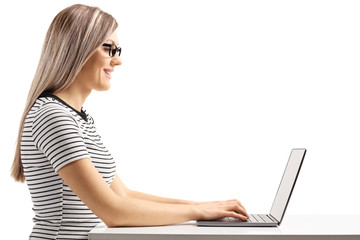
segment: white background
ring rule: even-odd
[[[119,23],[117,34],[123,50],[123,63],[113,74],[111,90],[104,92],[93,92],[83,106],[94,118],[105,143],[116,160],[118,174],[129,188],[162,196],[195,200],[214,200],[238,198],[251,213],[265,213],[269,211],[292,147],[306,147],[308,151],[287,213],[324,214],[359,214],[360,120],[359,104],[360,54],[360,3],[356,1],[226,1],[222,0],[210,1],[109,1],[79,1],[79,2],[97,6],[113,15]],[[78,1],[7,1],[2,3],[0,19],[1,33],[1,133],[1,224],[3,231],[13,234],[11,239],[26,239],[32,228],[32,204],[26,184],[15,183],[9,176],[20,117],[29,87],[36,69],[46,31],[55,15],[64,8]]]

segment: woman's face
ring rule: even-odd
[[[118,53],[113,57],[109,57],[109,47],[100,46],[95,52],[88,60],[83,67],[77,76],[77,79],[75,80],[85,90],[93,90],[102,91],[110,89],[110,84],[111,74],[114,70],[115,66],[121,65],[122,63]],[[118,39],[115,31],[104,43],[114,44],[118,45]]]

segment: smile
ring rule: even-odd
[[[104,69],[104,72],[106,76],[110,79],[111,79],[111,73],[114,71],[111,69]]]

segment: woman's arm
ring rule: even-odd
[[[161,203],[176,204],[197,204],[197,202],[185,200],[168,198],[162,197],[157,196],[140,192],[134,191],[127,188],[118,175],[116,173],[113,181],[110,187],[112,188],[115,193],[121,196],[127,195],[128,196],[132,198],[140,199],[155,202]]]
[[[110,227],[121,226],[148,226],[167,225],[180,223],[192,220],[206,219],[215,219],[225,217],[233,217],[245,219],[246,213],[242,207],[235,201],[218,202],[210,205],[206,204],[203,205],[175,204],[162,203],[139,199],[134,198],[126,194],[120,194],[107,185],[90,160],[86,158],[72,162],[61,168],[58,172],[63,180],[72,190],[89,208],[93,213],[103,220],[106,225]]]
[[[186,205],[193,204],[197,204],[196,202],[187,200],[177,199],[161,197],[153,195],[135,191],[130,190],[129,196],[134,197],[132,198],[142,199],[155,202],[173,204],[188,204]]]
[[[93,165],[90,159],[83,159],[70,163],[59,170],[58,173],[64,181],[81,200],[108,226],[140,226],[161,225],[174,224],[189,221],[195,218],[195,212],[192,206],[188,205],[178,205],[174,206],[170,204],[163,204],[139,199],[135,199],[125,195],[119,195],[109,187]]]
[[[160,197],[148,194],[135,191],[128,189],[116,173],[114,179],[110,187],[114,192],[120,196],[128,196],[132,198],[141,199],[161,203],[174,204],[197,205],[203,205],[200,207],[207,208],[216,208],[220,206],[224,206],[234,204],[241,207],[244,217],[245,215],[248,219],[248,215],[245,208],[239,200],[235,199],[223,201],[198,202],[185,200],[176,199]]]

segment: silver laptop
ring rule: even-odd
[[[206,226],[217,227],[215,226],[226,227],[230,226],[239,227],[252,227],[250,226],[258,227],[263,226],[270,227],[274,227],[279,226],[283,218],[288,204],[297,179],[302,163],[306,153],[306,149],[292,149],[290,156],[281,181],[271,209],[269,214],[249,214],[249,219],[245,221],[239,219],[226,217],[221,219],[206,221],[197,221],[197,226]]]

